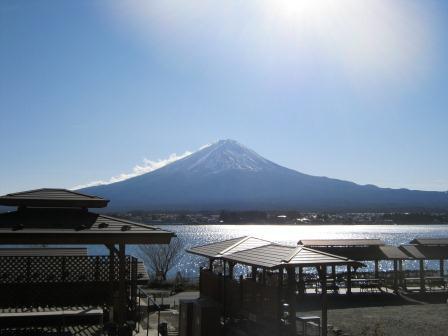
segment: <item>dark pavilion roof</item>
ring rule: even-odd
[[[416,244],[412,245],[411,244],[407,245],[401,245],[400,248],[403,252],[415,259],[428,260],[435,260],[448,259],[448,245],[420,245]]]
[[[9,206],[15,206],[19,207],[23,206],[32,207],[68,207],[91,208],[101,208],[106,207],[109,201],[102,198],[64,189],[43,188],[41,189],[32,190],[16,193],[8,194],[4,196],[0,197],[0,205]]]
[[[384,246],[368,246],[364,247],[360,246],[317,246],[313,248],[320,251],[328,253],[346,257],[354,260],[361,261],[386,260],[412,259],[397,247],[395,246],[386,245]]]
[[[298,245],[302,245],[311,247],[324,246],[328,247],[329,246],[380,246],[386,244],[382,240],[378,239],[324,239],[318,240],[299,240]]]
[[[172,232],[165,231],[158,228],[125,220],[97,214],[81,209],[51,208],[28,208],[0,214],[0,244],[115,244],[119,243],[134,244],[168,243],[174,235]]]
[[[382,241],[378,239],[330,239],[326,240],[301,240],[297,243],[307,247],[311,247],[320,251],[346,257],[356,261],[389,260],[411,259],[411,257],[395,246],[387,245]]]
[[[416,238],[410,242],[410,244],[425,245],[437,245],[441,246],[444,245],[448,246],[448,238]]]

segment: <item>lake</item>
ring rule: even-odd
[[[253,236],[275,242],[295,246],[300,239],[322,239],[375,238],[380,239],[391,245],[397,245],[409,242],[416,237],[448,237],[448,225],[427,225],[420,225],[158,225],[162,229],[175,232],[177,236],[184,240],[187,248],[198,245],[244,236]],[[185,253],[176,268],[170,272],[171,276],[177,271],[188,277],[197,277],[199,266],[206,265],[206,259]],[[108,253],[105,248],[93,246],[88,248],[90,253]],[[139,256],[138,246],[130,246],[127,252],[134,255]],[[417,262],[407,262],[406,267],[410,269],[417,269]],[[386,262],[379,265],[383,269],[388,269],[393,266]],[[428,267],[438,267],[438,262],[428,262]]]

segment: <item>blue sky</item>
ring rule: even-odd
[[[0,5],[0,188],[0,194],[45,186],[71,187],[126,174],[154,165],[153,161],[164,160],[174,153],[180,155],[220,139],[235,139],[275,162],[308,174],[340,178],[363,184],[429,190],[448,190],[448,38],[448,3],[444,1],[386,0],[342,0],[306,0],[188,1],[173,0],[91,1],[1,0]]]

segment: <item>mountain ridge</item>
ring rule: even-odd
[[[151,172],[115,183],[81,189],[82,192],[93,194],[111,199],[109,208],[114,211],[149,210],[284,210],[292,209],[306,211],[383,211],[448,210],[448,194],[442,192],[420,191],[405,189],[382,188],[372,185],[360,185],[349,181],[309,175],[281,166],[261,156],[252,150],[233,140],[228,139],[219,141],[190,155]]]

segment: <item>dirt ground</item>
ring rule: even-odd
[[[329,322],[344,332],[354,336],[360,335],[367,336],[448,336],[448,304],[427,304],[425,305],[416,305],[396,306],[357,308],[338,309],[329,311],[328,316]]]
[[[370,301],[364,302],[370,306],[361,307],[355,299],[350,307],[346,299],[343,306],[336,301],[331,303],[333,303],[328,312],[328,322],[345,333],[352,336],[448,336],[448,304],[445,296],[441,296],[430,297],[426,302],[421,301],[422,298],[428,299],[428,296],[424,297],[402,298],[391,299],[386,296],[381,299],[372,297]],[[320,316],[320,311],[316,309],[302,311],[302,315],[315,315]],[[418,298],[420,301],[413,301]]]

